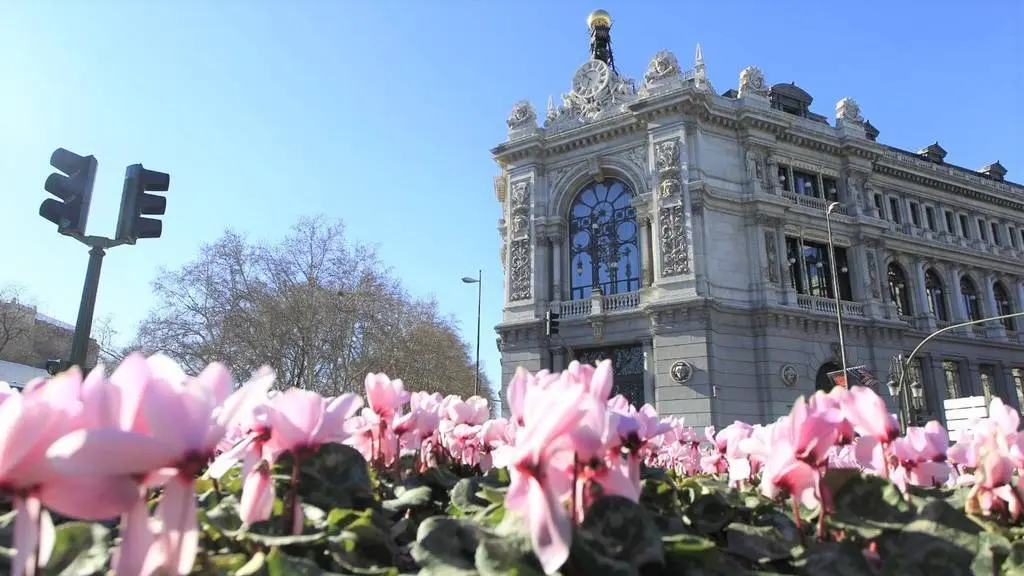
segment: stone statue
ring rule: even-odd
[[[680,72],[678,61],[672,52],[666,50],[662,50],[655,55],[650,61],[644,76],[644,81],[645,85],[653,83],[673,75],[678,75]]]
[[[846,97],[838,101],[836,105],[836,119],[847,123],[858,124],[863,124],[864,122],[859,105],[851,98]]]
[[[758,68],[754,66],[748,66],[741,71],[739,78],[739,96],[742,97],[747,94],[751,94],[759,96],[767,96],[768,91],[762,71]]]
[[[517,130],[525,128],[535,128],[537,121],[536,113],[531,103],[527,100],[522,100],[517,102],[513,105],[511,113],[507,119],[507,123],[509,130]]]

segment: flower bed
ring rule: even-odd
[[[798,399],[789,415],[766,427],[736,423],[719,431],[691,429],[679,418],[660,418],[649,405],[635,411],[622,397],[610,398],[611,366],[572,366],[562,374],[518,374],[508,387],[509,419],[489,419],[486,401],[406,392],[401,382],[379,375],[367,376],[365,398],[350,394],[328,399],[304,390],[270,391],[274,376],[264,371],[236,390],[224,368],[214,364],[193,380],[165,357],[129,356],[108,379],[96,371],[83,380],[75,371],[28,385],[24,393],[0,390],[0,487],[14,508],[0,519],[3,573],[90,574],[321,574],[642,575],[673,574],[1024,574],[1024,530],[1016,525],[1022,502],[1015,472],[1024,467],[1024,444],[1016,411],[993,399],[989,417],[952,447],[937,422],[901,434],[880,397],[865,387]]]

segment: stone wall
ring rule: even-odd
[[[35,307],[21,304],[17,302],[0,302],[0,359],[37,368],[44,368],[48,360],[69,358],[73,335],[73,329],[56,323],[40,315]],[[90,340],[86,358],[87,369],[95,366],[98,360],[99,346],[95,340]]]

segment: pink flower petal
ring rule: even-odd
[[[71,476],[118,476],[147,474],[174,463],[184,455],[166,443],[142,434],[110,429],[75,431],[52,443],[45,456],[52,460],[55,468]]]

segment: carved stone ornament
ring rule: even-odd
[[[761,168],[762,158],[760,153],[756,150],[748,149],[745,154],[745,159],[749,181],[755,183],[761,183],[763,176],[763,172]]]
[[[785,387],[795,387],[799,380],[799,373],[795,366],[791,364],[785,364],[780,368],[779,375],[780,379]]]
[[[757,67],[753,66],[748,66],[742,70],[739,76],[739,86],[738,90],[740,98],[746,95],[751,95],[767,97],[768,91],[763,72]]]
[[[636,100],[638,96],[635,80],[620,75],[613,70],[607,70],[607,80],[603,80],[607,66],[603,62],[595,60],[587,60],[576,73],[577,84],[572,90],[561,97],[561,105],[556,106],[553,98],[549,99],[548,108],[544,125],[548,133],[556,133],[607,117],[626,112],[626,105]],[[582,77],[595,77],[602,80],[595,82],[582,82]]]
[[[514,301],[529,300],[532,295],[532,267],[530,238],[515,240],[511,243],[510,258],[511,273],[510,277],[509,300]]]
[[[684,210],[682,205],[665,206],[659,209],[659,225],[661,232],[661,276],[667,277],[690,273],[690,265],[688,255],[688,240],[686,235]]]
[[[649,62],[647,69],[644,76],[644,84],[648,85],[667,78],[680,75],[680,69],[678,61],[672,52],[666,50],[662,50],[657,53]]]
[[[679,180],[673,178],[669,178],[661,181],[659,185],[659,194],[661,198],[669,198],[678,197],[681,187]]]
[[[836,119],[845,122],[859,125],[864,123],[864,118],[862,117],[860,107],[852,98],[846,97],[838,101],[835,107],[836,113]]]
[[[774,230],[765,230],[764,235],[767,265],[767,279],[772,284],[777,284],[779,280],[779,271],[777,254],[776,235]]]
[[[868,266],[868,272],[870,287],[870,292],[873,298],[878,299],[880,298],[880,292],[878,278],[878,272],[875,254],[873,250],[868,250],[866,254]]]
[[[660,174],[672,173],[679,168],[679,160],[680,152],[678,139],[670,139],[658,143],[655,147],[656,165],[657,169]]]
[[[673,381],[680,384],[684,384],[688,382],[692,379],[694,372],[693,366],[688,362],[684,360],[679,360],[672,364],[670,371],[670,375]]]
[[[510,131],[520,130],[526,128],[537,128],[537,117],[536,112],[532,104],[527,100],[520,100],[513,105],[511,112],[507,119],[507,124]]]
[[[512,238],[516,239],[529,237],[530,209],[531,200],[530,195],[530,185],[529,181],[518,181],[511,184],[510,205],[510,216],[511,220],[510,231]]]

